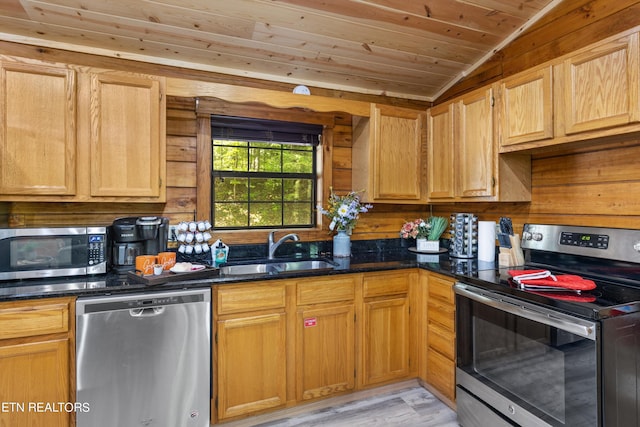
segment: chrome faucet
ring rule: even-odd
[[[276,231],[271,231],[268,236],[268,259],[274,259],[275,252],[279,246],[287,240],[299,241],[299,235],[291,233],[284,236],[276,242],[274,244],[274,236]]]

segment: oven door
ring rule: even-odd
[[[454,286],[456,298],[457,358],[456,381],[458,392],[462,398],[458,400],[458,421],[464,427],[496,425],[496,417],[506,425],[537,426],[598,426],[600,417],[598,366],[598,324],[550,310],[466,284],[458,283]]]

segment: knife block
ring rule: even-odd
[[[520,236],[518,235],[510,235],[509,238],[511,244],[511,248],[500,247],[500,252],[498,258],[499,266],[502,267],[521,266],[525,263],[523,251],[521,247]]]

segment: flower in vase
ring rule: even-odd
[[[346,231],[350,234],[358,221],[360,213],[368,212],[373,206],[370,204],[365,204],[361,203],[359,193],[352,191],[345,195],[341,196],[335,194],[332,188],[328,200],[328,205],[327,210],[318,204],[318,210],[324,215],[331,220],[328,228],[333,231]]]
[[[434,217],[432,216],[426,221],[420,218],[413,221],[406,222],[402,227],[400,231],[400,237],[406,239],[411,238],[433,240],[438,240],[447,227],[447,220],[443,217]]]

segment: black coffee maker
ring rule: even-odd
[[[112,268],[117,271],[126,271],[135,269],[135,258],[140,255],[154,255],[167,250],[169,219],[165,217],[146,216],[144,217],[126,217],[116,219],[108,229],[110,245],[110,260]]]

